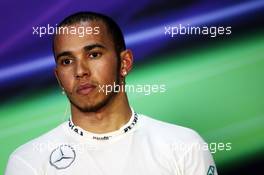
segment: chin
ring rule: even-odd
[[[93,103],[89,102],[79,103],[75,101],[70,101],[72,105],[76,107],[79,111],[87,113],[85,112],[96,112],[102,108],[107,104],[107,100],[102,100],[102,101],[95,103],[94,101]]]
[[[111,103],[111,99],[115,96],[115,93],[111,93],[110,95],[102,97],[93,98],[89,98],[89,99],[93,99],[92,102],[86,98],[85,100],[77,99],[70,99],[71,104],[81,111],[82,112],[96,112],[104,107],[109,103]]]

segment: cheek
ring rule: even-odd
[[[117,62],[115,60],[111,60],[111,61],[109,60],[114,58],[110,58],[101,61],[100,64],[93,66],[94,70],[94,75],[99,82],[103,84],[110,84],[114,81],[116,81],[117,73]]]
[[[71,91],[71,89],[73,85],[74,81],[72,77],[73,77],[72,75],[72,71],[70,70],[66,70],[68,71],[60,71],[58,74],[60,81],[61,84],[66,91]]]

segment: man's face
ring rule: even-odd
[[[87,22],[77,23],[67,27],[93,27],[91,28],[99,27],[99,34],[86,34],[82,37],[77,34],[61,34],[56,36],[54,42],[54,50],[57,63],[55,73],[61,85],[64,89],[72,105],[84,112],[89,112],[96,111],[102,107],[113,98],[114,94],[113,92],[107,95],[101,91],[99,93],[100,86],[111,84],[118,83],[119,72],[117,67],[118,61],[111,35],[108,32],[106,27],[102,21],[91,21]]]

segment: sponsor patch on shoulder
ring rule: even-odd
[[[210,165],[207,172],[207,175],[214,175],[215,169],[215,167],[211,165]]]

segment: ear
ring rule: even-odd
[[[131,71],[133,64],[133,54],[131,50],[129,49],[126,50],[121,52],[120,57],[121,58],[121,62],[120,75],[124,77]]]
[[[58,71],[57,72],[57,67],[55,67],[54,70],[54,74],[60,87],[63,89],[64,89],[59,78]]]

